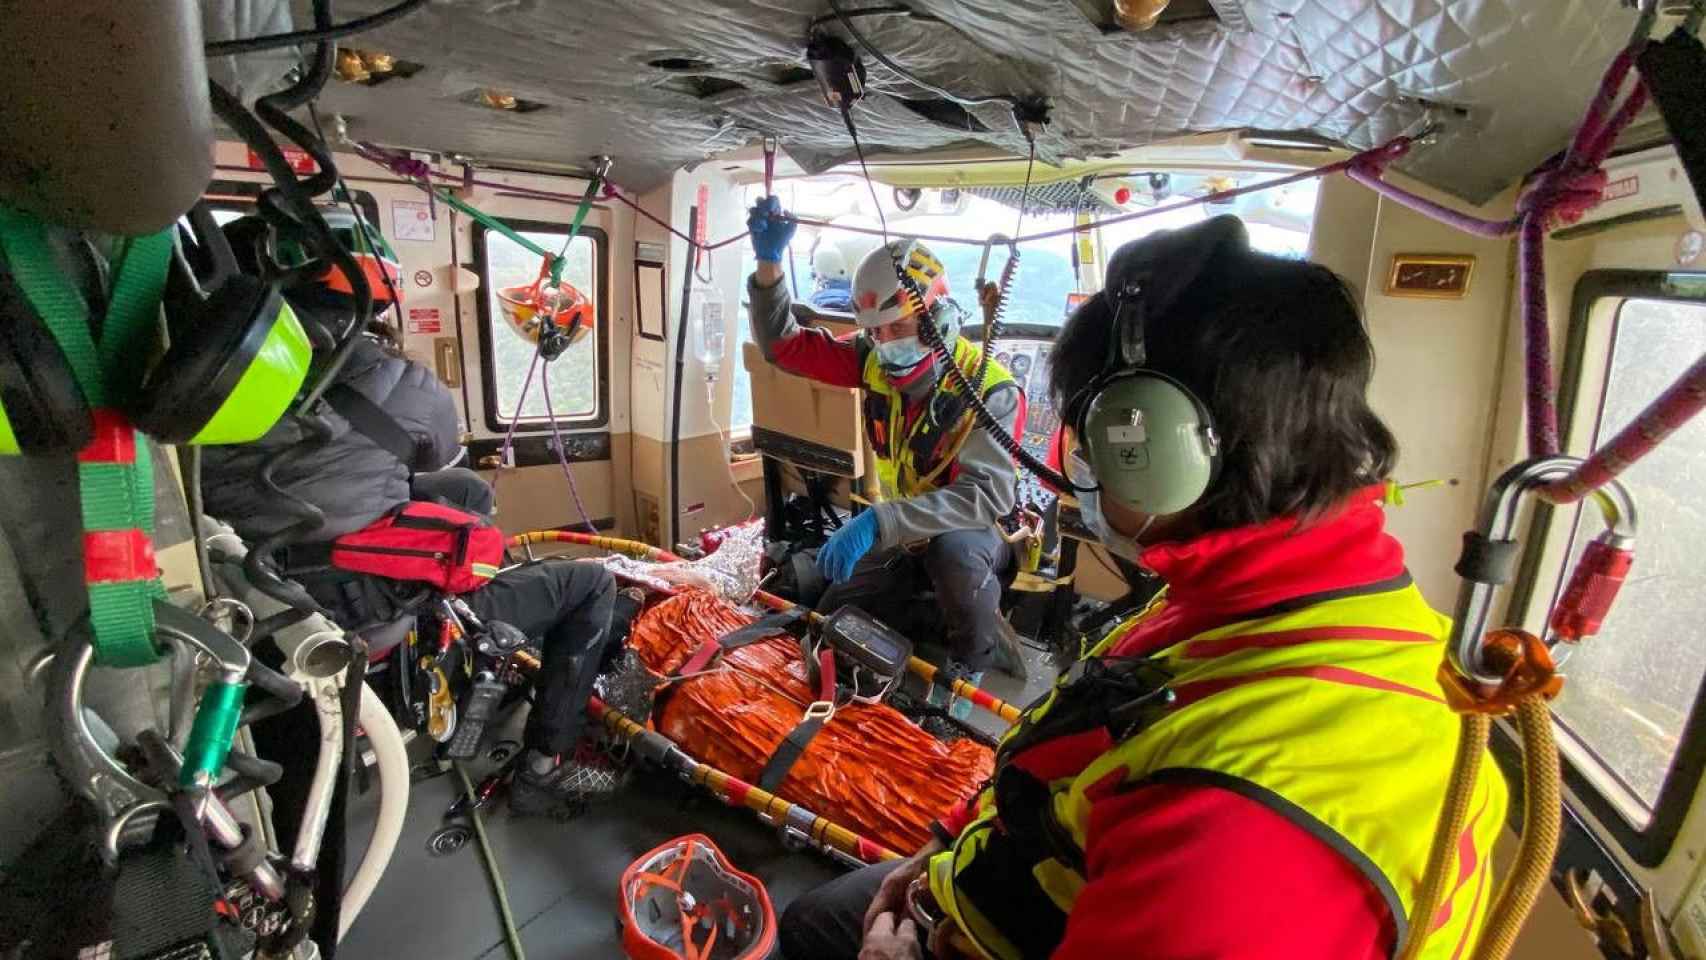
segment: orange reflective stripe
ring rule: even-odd
[[[1304,678],[1403,694],[1442,704],[1446,702],[1442,696],[1394,682],[1380,677],[1346,668],[1326,665],[1280,668],[1234,676],[1184,683],[1175,687],[1174,709],[1181,708],[1221,692],[1263,680],[1283,678]]]
[[[1433,919],[1430,933],[1444,927],[1451,920],[1453,904],[1457,896],[1473,876],[1480,863],[1480,857],[1476,844],[1475,829],[1487,806],[1488,798],[1483,796],[1481,805],[1475,812],[1458,838],[1458,852],[1459,872],[1456,884],[1447,895]]]
[[[1418,631],[1389,628],[1347,625],[1331,625],[1253,634],[1237,634],[1221,637],[1190,640],[1183,648],[1183,655],[1192,658],[1210,658],[1250,649],[1270,649],[1328,640],[1363,640],[1379,642],[1412,643],[1439,643],[1439,636]]]

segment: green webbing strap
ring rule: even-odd
[[[566,262],[566,255],[570,246],[580,230],[596,195],[599,191],[602,183],[602,177],[596,173],[588,180],[588,185],[578,205],[567,236],[563,244],[562,251],[551,261],[551,286],[560,287],[562,272]]]
[[[0,241],[14,278],[58,344],[95,416],[95,438],[78,456],[85,567],[97,663],[119,667],[145,665],[157,659],[153,601],[166,595],[153,559],[154,500],[152,463],[146,439],[114,407],[139,381],[142,352],[156,323],[173,243],[170,229],[123,242],[98,344],[93,337],[87,303],[56,262],[45,226],[33,217],[0,206]]]
[[[604,180],[597,174],[592,174],[588,186],[579,202],[561,253],[555,254],[529,240],[500,220],[458,197],[448,190],[422,183],[433,195],[453,208],[534,254],[552,261],[551,286],[559,286],[568,248],[579,233]]]

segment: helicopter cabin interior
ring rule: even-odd
[[[335,17],[366,28],[338,34],[330,77],[284,115],[322,148],[200,106],[129,107],[120,144],[74,119],[46,124],[95,159],[137,170],[62,188],[100,205],[147,207],[143,182],[189,197],[177,211],[126,211],[160,231],[197,204],[219,224],[262,213],[285,165],[307,183],[332,159],[338,182],[313,199],[327,223],[378,229],[398,269],[380,317],[403,352],[453,397],[464,460],[495,492],[495,523],[512,541],[510,560],[623,553],[618,579],[660,559],[704,567],[746,530],[747,591],[800,589],[816,568],[792,556],[881,497],[859,389],[816,383],[773,366],[753,334],[749,210],[769,195],[798,223],[781,263],[797,322],[847,336],[858,330],[846,279],[889,236],[926,238],[960,303],[974,305],[976,279],[1003,277],[994,352],[1026,400],[1015,444],[1044,461],[1062,421],[1048,390],[1055,335],[1076,306],[1101,289],[1114,252],[1149,234],[1235,214],[1256,251],[1325,264],[1351,287],[1377,357],[1369,403],[1398,441],[1384,512],[1415,583],[1433,609],[1458,616],[1465,532],[1485,528],[1493,485],[1529,459],[1534,392],[1555,390],[1559,456],[1588,457],[1641,415],[1706,355],[1706,121],[1676,101],[1703,93],[1701,80],[1638,65],[1654,101],[1603,138],[1589,200],[1535,212],[1534,188],[1597,110],[1602,74],[1640,40],[1697,35],[1706,3],[1602,0],[921,0],[873,6],[834,0],[583,0],[579,3],[339,0]],[[1618,478],[1640,516],[1639,558],[1597,635],[1570,650],[1549,712],[1561,763],[1562,826],[1548,882],[1510,955],[1520,958],[1706,957],[1706,577],[1691,547],[1706,539],[1706,422],[1684,423]],[[621,791],[566,823],[508,817],[501,802],[446,814],[518,750],[523,708],[488,732],[462,774],[407,710],[396,711],[410,766],[404,812],[387,809],[365,732],[351,743],[359,762],[334,810],[350,876],[375,832],[394,836],[338,941],[291,943],[275,955],[369,957],[628,956],[612,904],[628,862],[675,835],[703,832],[767,887],[775,909],[846,868],[785,828],[704,796],[634,747]],[[151,100],[146,68],[229,89],[239,109],[310,74],[329,3],[220,0],[52,17],[53,3],[21,0],[35,17],[0,15],[0,61],[37,63],[61,88],[30,86],[0,109],[0,200],[52,220],[51,193],[5,156],[33,116],[92,110],[91,91],[128,105]],[[66,782],[64,714],[41,704],[77,624],[77,515],[73,458],[7,457],[0,604],[13,625],[0,645],[0,860],[9,878],[35,871],[43,836],[87,786]],[[1159,586],[1097,543],[1069,497],[1022,467],[1018,498],[1038,510],[1039,565],[1010,588],[1006,609],[1024,662],[985,673],[980,686],[1018,707],[1047,691],[1110,605],[1131,612]],[[1485,621],[1542,634],[1602,524],[1592,506],[1527,497],[1508,512],[1516,548]],[[168,597],[197,609],[215,598],[203,579],[182,446],[156,445],[158,516],[153,542]],[[164,716],[172,682],[163,666],[88,670],[84,700],[116,715]],[[1491,752],[1514,791],[1495,873],[1514,861],[1525,810],[1522,734],[1508,717],[1492,722]],[[565,347],[544,362],[537,296],[546,277],[582,298]],[[158,41],[149,55],[101,38],[96,21]],[[0,957],[49,956],[0,932]],[[970,722],[991,738],[1006,724],[983,712]],[[106,717],[120,740],[148,725]],[[192,169],[157,179],[161,156]],[[486,861],[502,878],[495,909]],[[64,222],[118,234],[79,214]]]

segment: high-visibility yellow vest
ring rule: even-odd
[[[885,500],[904,499],[934,490],[951,483],[954,461],[975,426],[975,417],[963,392],[952,376],[941,376],[924,409],[907,425],[905,396],[887,380],[875,351],[868,352],[863,372],[865,429],[873,450],[881,497]],[[969,381],[976,377],[982,349],[962,337],[955,342],[954,359]],[[1015,381],[1007,369],[991,357],[984,382],[984,397]]]
[[[1160,782],[1191,783],[1227,789],[1261,803],[1324,841],[1353,863],[1386,900],[1403,943],[1410,923],[1426,923],[1431,933],[1421,957],[1440,960],[1466,954],[1477,936],[1494,888],[1489,859],[1505,818],[1508,788],[1490,757],[1483,765],[1448,899],[1432,919],[1412,917],[1461,729],[1435,681],[1450,621],[1429,608],[1407,579],[1218,627],[1171,647],[1152,658],[1174,700],[1161,700],[1146,724],[1074,774],[1035,787],[1049,853],[1013,849],[1012,826],[1027,821],[1027,813],[1008,810],[996,828],[996,795],[1003,790],[1000,754],[996,783],[979,798],[979,813],[950,849],[931,858],[928,875],[934,898],[990,960],[1043,957],[1052,951],[1085,878],[1082,865],[1092,798]],[[1013,728],[1019,732],[1047,716],[1074,675],[1070,673]],[[1089,655],[1096,658],[1166,602],[1164,598],[1116,630]]]

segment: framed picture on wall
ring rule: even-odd
[[[667,327],[667,291],[664,262],[636,260],[635,265],[636,328],[641,337],[660,342],[664,341]]]
[[[1467,296],[1476,258],[1465,255],[1412,254],[1394,254],[1384,293],[1396,297],[1443,299],[1461,299]]]

